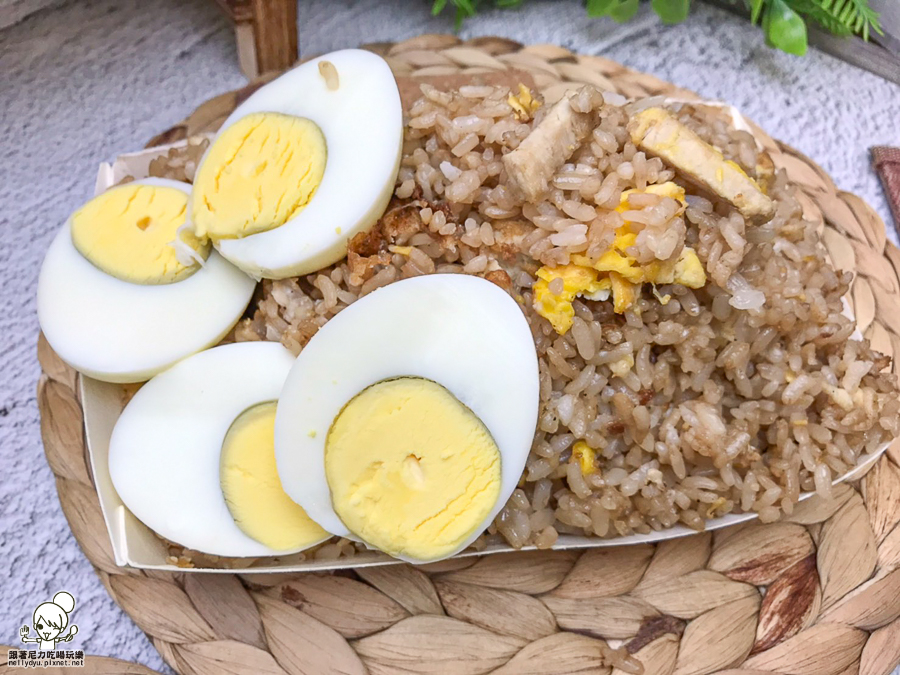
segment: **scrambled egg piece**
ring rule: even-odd
[[[629,233],[617,234],[611,249],[607,251],[596,261],[592,263],[586,256],[573,256],[573,261],[580,265],[589,266],[601,272],[616,273],[631,283],[640,283],[644,275],[641,269],[633,258],[624,253],[627,248],[635,244],[636,235]]]
[[[599,272],[593,268],[570,264],[565,266],[551,267],[543,267],[537,271],[538,279],[533,286],[535,310],[542,316],[548,319],[559,334],[565,334],[572,326],[574,316],[573,299],[579,295],[593,299],[603,300],[609,297],[611,286],[610,278],[599,278]],[[550,282],[556,279],[563,279],[563,291],[557,295],[550,290]]]
[[[716,511],[727,503],[726,499],[722,497],[719,497],[707,507],[706,512],[706,517],[709,519],[715,517]]]
[[[656,261],[642,265],[627,253],[628,248],[635,245],[637,237],[627,222],[617,230],[612,246],[595,261],[583,255],[572,255],[570,265],[554,267],[542,267],[537,271],[538,280],[534,285],[534,305],[537,313],[548,319],[559,334],[565,334],[571,326],[575,314],[571,303],[577,295],[594,300],[606,300],[611,292],[615,312],[624,313],[639,298],[643,283],[660,284],[676,283],[692,288],[699,288],[706,284],[706,273],[695,251],[686,246],[674,261]],[[628,190],[623,193],[617,211],[622,214],[629,210],[629,196],[636,194],[655,194],[680,201],[682,211],[686,206],[684,189],[671,181],[663,184],[647,186],[645,190]],[[552,294],[549,283],[558,278],[563,279],[563,291],[558,294]],[[657,296],[663,304],[669,301],[669,296]]]
[[[719,196],[733,204],[747,218],[768,218],[775,212],[775,205],[754,180],[747,175],[739,165],[725,159],[719,150],[701,139],[696,133],[684,125],[664,109],[653,107],[639,112],[629,121],[628,128],[633,143],[641,149],[658,156]],[[764,178],[768,173],[767,168],[762,174]]]
[[[533,97],[529,88],[520,83],[518,86],[518,94],[510,94],[507,101],[514,111],[517,119],[524,120],[529,120],[541,105],[541,102]]]
[[[640,293],[641,285],[629,282],[623,276],[616,272],[610,272],[610,277],[614,302],[614,311],[617,313],[624,313],[635,301]]]
[[[674,277],[672,281],[662,283],[678,283],[690,288],[700,288],[704,286],[706,282],[706,274],[702,264],[693,249],[686,247],[676,261],[674,268]]]
[[[682,208],[686,207],[685,189],[671,181],[659,184],[648,185],[642,190],[634,189],[623,191],[620,203],[616,210],[621,213],[627,210],[628,203],[628,199],[631,195],[638,194],[650,194],[672,198],[681,203]]]
[[[595,463],[596,457],[595,451],[584,441],[577,441],[573,446],[570,462],[577,462],[581,469],[582,474],[585,476],[596,472],[597,470]]]
[[[652,287],[652,292],[661,305],[667,305],[671,299],[671,295],[667,294],[663,295],[657,289],[654,284]]]
[[[635,363],[633,355],[628,354],[619,359],[609,364],[609,368],[614,375],[618,377],[623,377],[634,367]]]

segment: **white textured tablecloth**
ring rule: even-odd
[[[41,258],[54,232],[72,209],[91,196],[97,163],[140,146],[153,135],[180,120],[202,101],[241,84],[231,29],[210,0],[77,0],[40,13],[0,33],[0,288],[2,293],[0,375],[0,643],[17,643],[19,626],[28,621],[35,606],[65,588],[78,600],[73,619],[81,629],[72,647],[165,668],[145,636],[111,600],[79,550],[60,510],[53,481],[41,448],[34,387],[40,371],[35,357],[35,283]],[[625,26],[587,19],[579,2],[531,0],[522,11],[488,11],[466,23],[462,37],[495,33],[527,43],[552,42],[577,50],[607,56],[708,96],[730,101],[777,137],[797,147],[820,163],[843,189],[862,195],[886,220],[891,217],[868,159],[868,146],[900,143],[896,112],[900,109],[900,87],[814,51],[802,60],[765,48],[759,30],[718,10],[698,7],[687,24],[665,30],[649,13]],[[451,16],[431,18],[427,0],[353,2],[349,0],[302,0],[300,12],[300,36],[303,53],[320,52],[368,41],[397,40],[420,33],[452,31]]]

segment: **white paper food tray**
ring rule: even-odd
[[[95,483],[117,565],[137,568],[191,572],[254,573],[319,571],[401,563],[387,555],[373,551],[335,560],[319,561],[302,560],[300,555],[282,556],[274,564],[219,568],[197,566],[186,568],[170,564],[167,544],[128,510],[116,492],[110,477],[108,465],[109,442],[114,425],[123,407],[126,392],[123,386],[82,377],[80,384],[87,444]],[[120,156],[113,164],[102,163],[98,175],[95,192],[101,192],[127,177],[142,178],[147,176],[150,162],[173,148],[187,146],[188,140]],[[610,539],[603,539],[562,534],[552,550],[597,548],[657,542],[697,534],[695,530],[679,525],[669,529],[644,535],[638,534]],[[856,479],[870,469],[891,443],[886,443],[875,452],[861,456],[857,467],[835,483]],[[756,513],[732,514],[705,522],[708,532],[756,519]],[[512,552],[517,550],[505,544],[492,544],[482,551],[466,551],[455,556],[462,557]],[[721,103],[694,102],[724,108],[730,112],[735,127],[746,130],[752,129],[733,107]],[[852,312],[845,301],[846,313],[852,317]],[[813,495],[808,493],[801,496],[801,501]],[[518,550],[534,550],[533,546]],[[858,331],[853,337],[862,338]]]

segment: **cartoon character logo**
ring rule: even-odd
[[[35,610],[33,616],[33,624],[38,636],[34,638],[27,637],[31,629],[25,624],[20,629],[21,643],[38,643],[41,651],[54,651],[58,642],[70,642],[78,631],[77,625],[70,625],[68,635],[62,635],[69,624],[69,616],[75,608],[75,600],[73,596],[64,590],[53,596],[52,601],[40,604]]]

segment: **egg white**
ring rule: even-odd
[[[254,93],[227,118],[219,132],[251,113],[276,112],[310,119],[322,130],[327,146],[327,159],[323,177],[311,201],[299,214],[277,228],[238,239],[223,239],[216,243],[218,250],[230,261],[256,278],[282,278],[310,273],[335,262],[346,254],[348,240],[375,223],[383,213],[391,197],[399,166],[403,132],[401,103],[395,80],[386,62],[375,54],[363,50],[351,49],[334,52],[307,62],[277,78]],[[317,66],[323,59],[331,62],[338,72],[339,86],[337,90],[329,90]]]
[[[252,342],[222,345],[187,358],[145,384],[124,409],[113,430],[109,448],[109,470],[115,488],[124,503],[136,517],[161,536],[189,548],[215,555],[242,557],[275,555],[296,551],[276,551],[246,535],[235,523],[226,503],[220,481],[221,444],[238,414],[257,404],[277,400],[284,380],[294,361],[293,355],[277,342]]]
[[[350,305],[324,325],[301,352],[285,382],[275,419],[275,447],[278,470],[285,491],[321,526],[339,536],[352,536],[334,510],[324,470],[325,439],[336,416],[357,393],[382,380],[404,376],[426,378],[445,387],[484,423],[499,448],[501,459],[501,487],[498,500],[480,527],[450,555],[465,548],[486,528],[503,507],[520,479],[533,440],[539,405],[538,363],[532,335],[523,313],[511,297],[489,281],[473,276],[437,274],[406,279],[386,286]]]
[[[38,281],[37,304],[39,323],[48,342],[64,361],[77,370],[97,379],[112,382],[141,382],[183,358],[220,341],[238,321],[252,296],[257,283],[212,250],[203,267],[187,278],[170,284],[148,285],[127,282],[107,274],[83,257],[73,245],[70,218],[53,240],[43,261]],[[190,193],[190,185],[171,180],[148,178],[132,183],[174,188]]]

